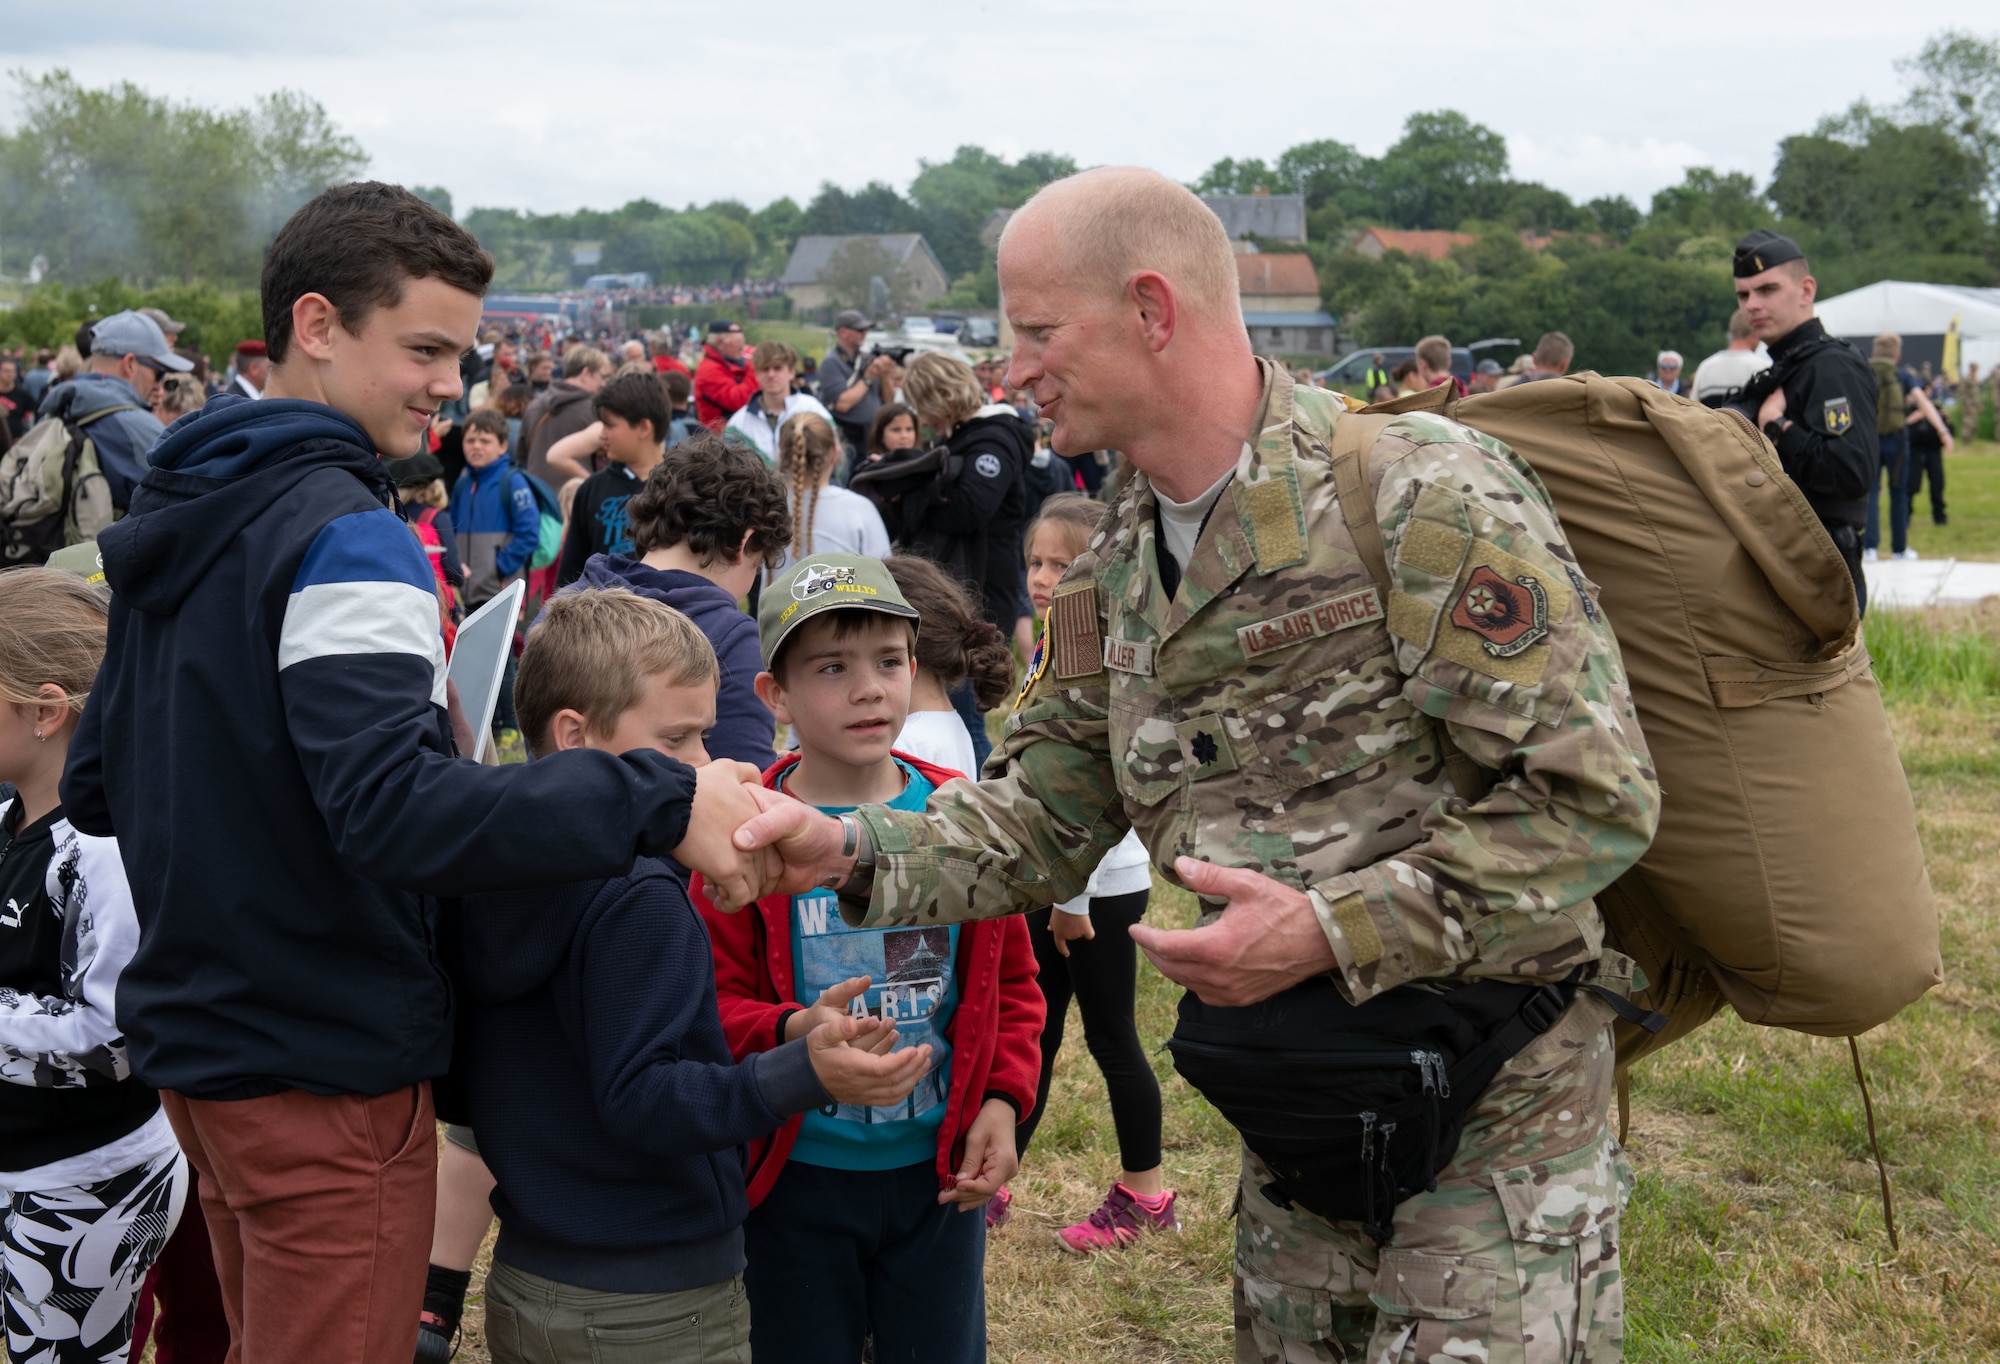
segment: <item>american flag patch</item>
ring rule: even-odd
[[[1103,669],[1103,648],[1096,609],[1095,583],[1087,582],[1068,588],[1059,588],[1052,599],[1046,624],[1046,635],[1051,645],[1051,666],[1058,681],[1094,675]]]

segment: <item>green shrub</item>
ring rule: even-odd
[[[45,285],[32,290],[18,307],[0,313],[0,345],[56,348],[73,341],[78,328],[83,322],[123,310],[154,306],[187,325],[178,344],[207,355],[216,366],[226,365],[228,354],[240,340],[263,338],[259,294],[254,290],[225,290],[205,285],[134,288],[111,278],[92,285]]]

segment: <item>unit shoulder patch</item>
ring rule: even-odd
[[[1473,570],[1455,602],[1450,615],[1452,625],[1480,636],[1482,649],[1494,658],[1513,658],[1548,636],[1548,593],[1536,575],[1525,573],[1510,581],[1483,564]]]
[[[1828,434],[1839,435],[1847,431],[1853,424],[1851,405],[1847,397],[1843,396],[1825,400],[1823,407],[1823,415]]]
[[[1016,698],[1017,710],[1025,703],[1030,692],[1045,673],[1048,665],[1048,636],[1046,630],[1037,643]]]

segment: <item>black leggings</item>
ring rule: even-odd
[[[1127,930],[1143,917],[1150,892],[1138,892],[1090,901],[1094,938],[1070,940],[1068,959],[1058,954],[1049,925],[1054,910],[1041,910],[1026,916],[1038,964],[1038,981],[1047,1005],[1047,1019],[1041,1041],[1042,1064],[1035,1108],[1017,1129],[1017,1150],[1024,1156],[1046,1108],[1054,1065],[1062,1045],[1067,1014],[1072,995],[1079,1005],[1087,1046],[1106,1082],[1124,1170],[1136,1172],[1153,1169],[1161,1163],[1162,1110],[1159,1086],[1136,1029],[1134,1013],[1137,949]]]

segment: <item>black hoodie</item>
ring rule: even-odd
[[[486,768],[452,756],[433,575],[363,429],[336,410],[311,402],[222,396],[174,424],[154,451],[129,513],[99,538],[112,603],[107,654],[71,747],[62,790],[69,818],[81,832],[118,838],[140,923],[141,945],[120,981],[117,1010],[135,1072],[149,1085],[202,1098],[245,1098],[293,1089],[378,1095],[443,1073],[450,1055],[450,992],[435,953],[436,896],[622,874],[636,854],[666,852],[685,836],[693,771],[652,751],[615,756],[581,749],[524,767]]]
[[[560,1283],[604,1292],[664,1294],[726,1280],[744,1268],[740,1226],[747,1214],[742,1144],[829,1100],[810,1064],[803,1039],[734,1063],[718,1013],[710,940],[678,877],[663,863],[641,858],[629,876],[542,890],[468,896],[457,911],[468,1046],[461,1070],[483,1156],[499,1180],[492,1202],[502,1221],[495,1260]]]
[[[1025,472],[1034,450],[1033,430],[1010,406],[988,405],[953,430],[945,443],[956,471],[943,483],[904,498],[902,548],[937,562],[980,593],[986,619],[1009,634],[1021,612],[1025,573],[1022,542],[1027,503]]]

